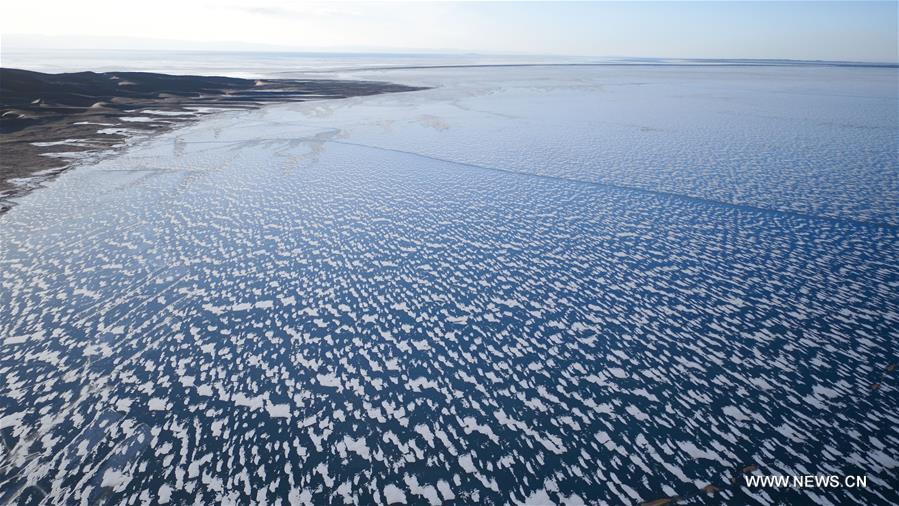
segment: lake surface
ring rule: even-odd
[[[899,357],[899,176],[896,69],[795,66],[602,66],[342,70],[334,76],[434,86],[427,91],[341,100],[274,105],[253,111],[223,113],[135,144],[125,152],[80,166],[21,199],[0,221],[0,429],[9,451],[0,489],[25,501],[145,503],[420,504],[633,504],[727,482],[743,465],[757,464],[762,474],[856,474],[869,476],[867,489],[727,489],[695,501],[716,504],[890,504],[899,502],[899,378],[883,369]]]

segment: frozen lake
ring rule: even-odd
[[[0,222],[0,431],[8,449],[0,479],[0,498],[20,493],[22,502],[127,503],[438,504],[628,504],[681,494],[730,479],[735,469],[754,463],[766,474],[867,474],[867,489],[727,489],[705,500],[710,503],[896,504],[899,500],[899,378],[883,369],[899,357],[899,166],[896,69],[811,66],[618,66],[610,65],[371,70],[339,75],[435,87],[427,91],[341,100],[274,105],[250,112],[224,113],[144,141],[100,162],[84,164],[18,201]]]

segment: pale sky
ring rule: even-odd
[[[249,1],[243,0],[154,0],[146,2],[98,0],[4,1],[0,10],[0,32],[6,49],[34,43],[44,46],[165,49],[266,49],[260,44],[277,49],[303,50],[406,51],[432,50],[501,53],[708,58],[785,58],[897,62],[897,1],[870,2],[766,1],[646,2],[317,2],[274,0]],[[23,37],[17,34],[54,36],[49,38]]]

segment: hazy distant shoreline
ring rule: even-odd
[[[73,161],[88,155],[118,147],[136,134],[163,131],[209,113],[232,109],[252,109],[270,103],[341,98],[418,90],[422,88],[389,83],[364,81],[271,79],[264,80],[135,72],[84,72],[52,74],[0,67],[0,213],[10,208],[9,198],[20,196],[69,167]]]
[[[423,65],[361,67],[354,70],[407,70],[430,69],[474,68],[535,67],[632,67],[636,66],[679,67],[829,67],[899,69],[899,64],[893,63],[839,61],[770,60],[704,59],[685,59],[681,60],[667,59],[624,59],[619,61],[586,62],[536,63],[495,63],[473,64]]]

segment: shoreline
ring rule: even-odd
[[[256,109],[268,104],[333,99],[422,90],[427,88],[373,81],[294,79],[249,79],[133,72],[86,72],[51,74],[0,67],[0,217],[14,205],[13,199],[23,196],[84,160],[109,154],[143,136],[165,132],[218,112]]]

